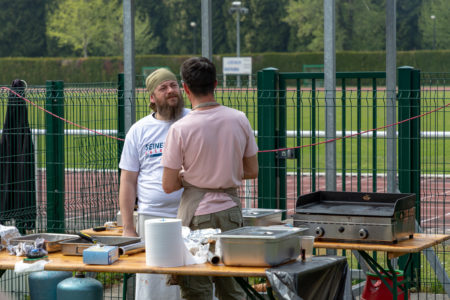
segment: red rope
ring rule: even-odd
[[[430,111],[424,113],[395,123],[386,125],[376,128],[367,130],[349,135],[332,139],[319,142],[307,145],[303,145],[289,148],[285,148],[270,150],[264,150],[258,151],[259,153],[272,152],[284,151],[292,149],[298,149],[302,148],[315,146],[332,142],[347,138],[350,138],[359,135],[378,130],[383,129],[401,124],[427,115],[438,111],[445,108],[450,105],[450,102],[445,105]]]
[[[427,115],[438,111],[450,106],[450,102],[445,105],[424,113],[420,115],[409,118],[395,123],[386,125],[376,128],[367,130],[349,135],[332,139],[319,142],[311,144],[298,146],[294,147],[269,150],[261,150],[257,152],[261,153],[284,151],[292,149],[297,149],[315,146],[319,145],[333,142],[347,138],[351,138],[355,136],[378,130],[383,129],[394,126],[419,118],[423,117]],[[29,100],[7,87],[0,87],[0,89],[4,89],[9,91],[21,98],[30,104],[43,111],[67,123],[72,125],[89,131],[93,133],[120,141],[124,141],[124,139],[108,135],[75,123],[59,116],[51,112]]]
[[[78,127],[89,131],[96,134],[120,141],[124,141],[124,139],[108,135],[86,127],[63,118],[53,113],[38,105],[22,96],[14,91],[7,87],[0,87],[0,89],[4,89],[9,91],[21,98],[30,104],[54,117],[55,117],[63,121],[76,127]]]

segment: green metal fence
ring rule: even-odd
[[[29,123],[34,144],[35,170],[35,190],[36,205],[11,209],[1,215],[0,222],[19,226],[22,232],[29,230],[71,233],[115,219],[118,208],[118,164],[122,143],[118,138],[124,138],[123,114],[123,86],[118,83],[71,84],[50,80],[46,86],[27,87],[26,98],[33,102],[27,104]],[[258,86],[236,88],[229,81],[225,86],[220,82],[215,94],[219,103],[245,112],[252,125],[261,151],[287,148],[283,151],[259,153],[260,179],[245,181],[239,192],[245,207],[285,208],[287,217],[293,214],[298,195],[325,188],[325,144],[317,144],[329,140],[325,133],[325,92],[316,82],[323,79],[323,73],[283,73],[273,69],[265,69],[257,74]],[[338,73],[335,107],[338,138],[353,135],[336,141],[337,163],[336,169],[338,190],[386,192],[386,128],[369,131],[386,125],[386,95],[383,72],[365,72],[361,73]],[[398,125],[399,187],[401,192],[414,192],[419,195],[417,203],[417,218],[425,233],[447,233],[447,220],[450,211],[447,207],[450,181],[448,153],[450,119],[448,108]],[[421,73],[410,68],[399,69],[398,120],[402,120],[440,108],[449,102],[447,86],[450,79],[450,74]],[[444,292],[427,260],[417,257],[415,274],[417,288],[430,294]],[[106,299],[123,297],[121,275],[107,274],[100,277],[105,285]],[[28,293],[24,277],[7,274],[0,281],[0,289],[24,295]],[[136,90],[136,120],[150,114],[148,103],[149,96],[141,85]],[[0,122],[4,124],[7,107],[8,92],[0,89]],[[445,245],[436,248],[436,253],[445,270],[450,271],[446,263],[448,252]],[[34,106],[39,106],[58,116],[81,126],[65,122]],[[356,262],[351,258],[351,266],[357,268]]]

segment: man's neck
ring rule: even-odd
[[[155,119],[163,121],[170,121],[170,118],[162,115],[160,114],[158,113],[160,112],[158,112],[154,113],[154,115]]]
[[[197,97],[199,96],[193,97],[190,100],[193,108],[199,105],[206,103],[212,103],[216,102],[213,94],[204,96]],[[205,110],[210,109],[216,107],[214,106],[207,106],[203,107],[199,107],[195,109],[197,110]]]

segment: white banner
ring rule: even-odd
[[[252,62],[251,57],[223,57],[223,74],[226,75],[251,75],[252,73]]]

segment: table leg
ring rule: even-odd
[[[388,272],[381,266],[368,254],[365,251],[357,250],[370,267],[377,275],[380,279],[386,286],[392,294],[394,300],[397,300],[398,297],[397,292],[397,288],[400,287],[403,291],[405,296],[407,297],[403,299],[408,299],[408,287],[409,277],[407,277],[407,270],[413,254],[409,254],[407,262],[405,266],[404,274],[405,278],[400,282],[397,281],[397,275],[391,263],[389,258],[387,258],[387,264],[389,271]],[[383,276],[383,274],[387,278],[391,279],[392,283],[392,288]]]
[[[264,300],[264,297],[257,292],[257,291],[252,288],[252,286],[241,277],[234,277],[234,278],[244,291],[250,299],[259,299]]]
[[[404,294],[404,299],[409,299],[409,293],[408,295],[410,279],[408,269],[412,260],[412,254],[411,252],[408,256],[403,272],[404,276],[404,280],[400,282],[397,281],[395,270],[393,267],[389,258],[387,258],[387,264],[390,271],[393,276],[392,280],[393,282],[393,291],[395,291],[395,296],[397,293],[397,287],[400,287]],[[397,299],[396,297],[393,299]]]

